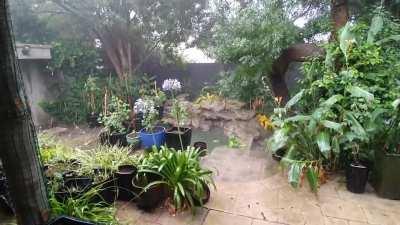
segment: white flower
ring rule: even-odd
[[[148,99],[144,100],[140,98],[138,99],[137,99],[134,105],[134,112],[137,113],[142,113],[146,114],[147,113],[151,113],[155,112],[155,105],[153,100]]]
[[[168,91],[179,91],[181,88],[181,83],[176,79],[168,79],[164,80],[164,81],[162,86],[163,90]]]

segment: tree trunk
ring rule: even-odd
[[[16,208],[18,225],[35,225],[44,224],[49,211],[49,207],[47,197],[47,193],[43,177],[42,169],[39,161],[37,140],[34,126],[31,118],[30,109],[26,98],[22,79],[15,53],[13,38],[11,34],[11,22],[8,12],[8,0],[0,0],[0,51],[3,55],[0,59],[0,70],[1,72],[0,81],[0,156],[9,184],[10,192]]]
[[[335,39],[337,35],[337,32],[344,26],[345,26],[349,18],[349,11],[348,0],[331,0],[331,16],[333,28],[333,30],[331,38]]]
[[[296,44],[287,49],[283,51],[280,57],[274,62],[270,79],[271,84],[273,93],[276,97],[282,97],[282,103],[286,103],[289,99],[289,94],[287,86],[285,80],[284,76],[291,62],[303,62],[308,59],[306,58],[320,56],[324,54],[324,50],[314,44]]]

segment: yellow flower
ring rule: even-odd
[[[257,118],[259,123],[264,129],[269,130],[273,130],[274,127],[272,122],[270,118],[265,115],[257,115]]]

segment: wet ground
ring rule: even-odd
[[[396,201],[378,198],[369,186],[365,194],[354,194],[347,191],[345,185],[343,177],[338,175],[330,178],[326,184],[322,185],[317,195],[310,192],[306,184],[296,190],[288,185],[286,174],[280,168],[279,164],[272,159],[270,154],[265,152],[261,144],[257,144],[239,149],[230,148],[226,146],[227,139],[223,134],[222,130],[215,130],[211,132],[193,132],[193,141],[201,140],[207,142],[212,150],[202,160],[202,165],[214,171],[214,177],[217,189],[212,191],[210,201],[202,208],[198,208],[196,215],[186,212],[171,216],[166,209],[160,208],[151,213],[139,211],[133,203],[117,202],[117,218],[125,225],[276,225],[280,224],[299,225],[400,225],[400,201]],[[82,142],[94,137],[96,131],[82,131],[74,130],[58,136],[65,141],[81,147],[89,147],[91,142]]]

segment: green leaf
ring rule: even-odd
[[[374,95],[371,93],[357,86],[351,86],[347,88],[347,90],[351,95],[352,97],[356,97],[363,98],[370,102],[374,100]]]
[[[395,110],[396,109],[399,107],[400,103],[400,99],[396,99],[392,104],[392,106]]]
[[[321,121],[321,124],[325,127],[331,129],[332,129],[339,132],[339,130],[340,132],[342,128],[342,124],[335,122],[326,120],[322,120],[324,121]]]
[[[303,96],[304,92],[304,90],[302,90],[298,93],[288,101],[285,107],[287,109],[289,109],[299,102]]]
[[[394,35],[390,36],[386,38],[380,40],[375,43],[379,45],[392,41],[398,42],[399,40],[400,42],[400,35]]]
[[[310,185],[310,187],[313,192],[317,192],[318,188],[318,175],[315,169],[311,166],[310,165],[307,169],[307,178]]]
[[[320,104],[322,105],[320,106],[327,107],[331,107],[338,102],[343,99],[343,96],[341,95],[334,95],[332,96],[328,99]]]
[[[346,59],[347,62],[348,60],[348,52],[352,44],[357,42],[356,41],[355,36],[351,31],[352,26],[350,22],[347,22],[347,23],[342,29],[340,33],[339,38],[340,48]]]
[[[296,188],[299,186],[300,182],[300,180],[303,168],[304,168],[304,164],[302,163],[297,162],[292,164],[291,163],[290,168],[288,174],[288,180],[292,187]]]
[[[295,115],[297,116],[290,117],[285,120],[287,122],[297,122],[308,121],[312,119],[310,116],[299,115]]]
[[[344,114],[345,118],[349,124],[350,125],[350,129],[354,132],[349,132],[349,137],[354,138],[352,139],[357,138],[363,140],[369,139],[366,132],[362,125],[360,124],[351,112],[345,112]]]
[[[330,136],[328,132],[321,132],[317,135],[316,140],[317,144],[321,152],[324,156],[326,158],[330,157],[329,156],[329,153],[331,149],[330,142]]]
[[[280,130],[276,130],[273,135],[267,142],[267,147],[269,151],[275,152],[280,149],[286,146],[288,138],[286,134],[283,129],[278,129]]]
[[[372,20],[370,28],[368,34],[367,43],[371,44],[374,43],[375,39],[375,36],[382,30],[383,26],[383,18],[379,15],[375,15]]]

